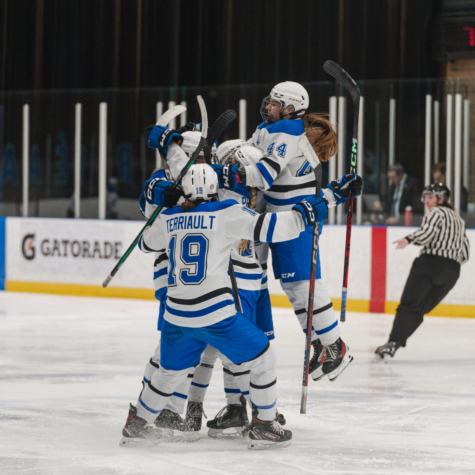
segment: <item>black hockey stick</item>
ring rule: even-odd
[[[208,123],[206,107],[204,101],[201,96],[197,96],[198,101],[201,113],[202,124],[203,124],[200,141],[196,149],[172,186],[174,189],[178,186],[182,179],[194,162],[203,148],[207,135],[208,128],[207,121]],[[116,274],[122,265],[134,249],[138,243],[145,230],[152,225],[162,210],[162,206],[157,208],[126,251],[109,275],[102,284],[103,288],[106,288],[112,279]]]
[[[359,115],[360,89],[356,83],[346,71],[333,61],[329,60],[325,62],[323,67],[326,72],[335,78],[337,82],[345,88],[350,94],[352,98],[354,111],[353,128],[351,156],[350,169],[350,173],[356,172],[357,150],[358,125]],[[351,190],[348,199],[348,212],[345,250],[342,295],[340,321],[344,322],[346,319],[347,293],[351,235],[352,225],[352,217],[354,200]]]
[[[238,312],[242,312],[242,309],[238,292],[238,288],[237,283],[235,276],[233,265],[230,261],[229,263],[228,270],[230,275],[234,296],[235,298],[236,308]]]
[[[313,323],[313,313],[316,269],[318,250],[319,223],[317,221],[314,226],[313,237],[310,277],[309,286],[309,295],[307,313],[306,342],[304,363],[301,400],[301,414],[306,414],[307,392],[309,371],[310,355],[311,339]],[[316,182],[316,195],[318,198],[321,194],[322,168],[319,159],[305,134],[299,139],[299,146],[307,160],[314,170]]]
[[[205,161],[207,164],[211,164],[211,155],[212,147],[214,143],[229,124],[235,119],[237,115],[235,111],[230,109],[222,113],[219,117],[213,124],[210,129],[205,145],[203,149],[204,153]]]

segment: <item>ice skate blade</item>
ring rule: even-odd
[[[320,367],[313,371],[310,375],[314,381],[318,381],[324,377],[325,375],[322,370],[322,366],[320,366]]]
[[[392,358],[390,355],[386,354],[385,354],[382,356],[376,353],[374,356],[374,362],[379,364],[384,363],[388,363]]]
[[[246,427],[232,427],[234,428],[220,429],[215,429],[209,428],[208,433],[209,438],[221,439],[234,439],[243,437],[243,433],[246,429]]]
[[[329,380],[334,382],[337,378],[344,370],[353,360],[353,356],[348,353],[346,353],[344,358],[343,358],[342,362],[337,369],[336,369],[332,372],[327,375]]]
[[[259,440],[249,439],[248,445],[248,449],[253,450],[274,450],[287,447],[291,445],[292,440],[288,440],[283,442],[274,442],[266,440]]]
[[[163,439],[151,439],[136,437],[122,437],[119,443],[120,446],[139,446],[150,447],[158,445],[162,442],[163,442]]]

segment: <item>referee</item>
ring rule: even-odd
[[[424,218],[420,229],[405,237],[394,242],[398,249],[403,249],[410,243],[423,246],[420,256],[414,261],[399,304],[388,343],[377,348],[375,355],[375,361],[386,361],[393,357],[398,348],[406,346],[407,339],[411,336],[423,321],[423,316],[428,313],[437,306],[454,286],[460,276],[460,266],[469,260],[470,245],[465,232],[465,223],[449,202],[450,190],[443,184],[432,184],[423,189],[422,199],[428,210]]]

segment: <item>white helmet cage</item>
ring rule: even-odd
[[[260,149],[256,147],[249,145],[245,145],[236,150],[235,157],[238,163],[243,166],[256,165],[264,156],[264,152]]]
[[[200,200],[207,201],[217,198],[219,185],[216,172],[208,164],[193,164],[182,179],[181,184],[186,199],[190,201]]]
[[[292,114],[293,118],[303,116],[309,106],[309,97],[305,88],[297,82],[287,81],[286,82],[280,83],[273,87],[269,96],[265,97],[261,105],[261,116],[266,121],[272,120],[267,107],[272,100],[280,102],[281,106],[280,113],[280,120],[284,117],[283,111],[290,106],[291,110],[284,115],[288,115]]]
[[[224,142],[220,144],[217,150],[217,159],[219,164],[226,165],[231,165],[232,160],[235,156],[236,151],[242,146],[246,145],[246,141],[239,139],[234,139],[236,140],[231,140]]]
[[[183,133],[182,132],[183,140],[181,147],[188,157],[192,157],[191,156],[198,146],[201,138],[201,133],[194,131],[187,131]],[[216,156],[217,150],[215,144],[213,144],[211,153],[212,155],[212,161]],[[202,150],[198,156],[200,157],[204,157],[204,153]]]

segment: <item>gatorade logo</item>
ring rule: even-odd
[[[34,242],[35,234],[26,234],[22,242],[22,253],[26,260],[33,260],[35,257],[35,249]]]

